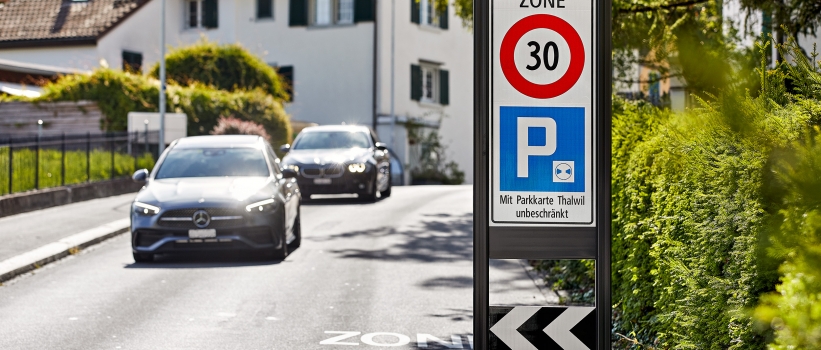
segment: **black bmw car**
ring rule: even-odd
[[[144,169],[135,172],[133,180],[145,183],[132,205],[131,218],[131,233],[133,257],[136,262],[151,262],[155,254],[194,251],[223,250],[253,250],[267,252],[276,259],[284,259],[290,250],[299,246],[301,239],[300,210],[300,195],[294,170],[281,169],[279,160],[266,141],[259,136],[227,135],[190,137],[177,140],[163,153],[151,173]]]
[[[297,179],[303,198],[307,199],[314,194],[356,194],[365,200],[374,201],[379,196],[390,197],[391,189],[390,155],[385,144],[381,143],[375,133],[369,127],[353,125],[330,125],[304,128],[291,145],[283,145],[280,150],[287,153],[282,162],[284,167],[298,173]]]

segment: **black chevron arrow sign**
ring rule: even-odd
[[[510,307],[490,306],[489,322],[490,330],[488,339],[489,349],[500,350],[588,350],[595,349],[596,339],[596,315],[594,307],[549,307],[527,306]]]

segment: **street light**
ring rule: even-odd
[[[160,54],[160,74],[159,111],[159,147],[158,156],[162,154],[164,150],[164,136],[166,100],[165,96],[166,90],[166,71],[164,55],[165,57],[165,29],[166,25],[165,21],[166,5],[166,0],[161,0],[161,23]]]
[[[38,120],[38,137],[39,139],[42,135],[43,120]]]
[[[395,0],[392,0],[391,9],[392,10],[391,17],[391,67],[390,105],[390,133],[391,131],[390,140],[390,145],[392,150],[396,150],[395,139],[395,129],[396,121],[394,105],[395,84],[394,80],[395,76],[395,37]]]

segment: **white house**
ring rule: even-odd
[[[221,43],[239,43],[280,71],[293,85],[293,100],[285,107],[294,120],[324,124],[353,123],[374,126],[384,141],[392,144],[395,152],[405,164],[413,161],[413,147],[409,147],[405,122],[438,129],[448,150],[446,157],[457,162],[466,175],[466,181],[472,181],[472,66],[472,33],[464,28],[452,8],[439,14],[427,0],[165,0],[166,45],[173,47],[194,43],[202,37]],[[0,59],[87,70],[102,65],[147,71],[160,57],[161,0],[0,0]],[[391,105],[396,120],[392,124]]]

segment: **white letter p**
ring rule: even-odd
[[[519,117],[517,120],[517,177],[528,177],[528,164],[529,156],[548,156],[553,154],[556,150],[557,126],[554,119],[544,117],[540,118],[534,117]],[[529,134],[528,129],[531,127],[545,128],[545,145],[541,146],[529,146]]]

